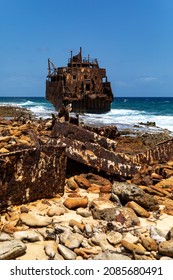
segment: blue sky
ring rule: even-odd
[[[47,59],[50,58],[57,67],[66,66],[67,61],[70,56],[70,51],[73,50],[73,55],[77,53],[82,46],[83,56],[90,54],[91,57],[98,59],[100,66],[107,69],[108,80],[111,82],[114,95],[119,97],[130,96],[173,96],[173,0],[109,0],[105,1],[101,0],[67,0],[63,1],[55,0],[0,0],[0,96],[45,96],[45,83],[47,72]]]

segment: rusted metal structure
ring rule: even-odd
[[[89,55],[86,59],[82,57],[82,47],[77,55],[73,56],[71,51],[71,56],[66,67],[57,67],[48,59],[48,74],[46,82],[46,99],[50,101],[53,105],[57,111],[64,105],[72,104],[72,112],[79,113],[104,113],[110,111],[111,103],[113,100],[113,96],[110,82],[108,82],[105,69],[99,67],[97,59],[91,59]]]

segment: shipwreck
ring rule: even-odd
[[[50,59],[48,59],[48,73],[46,83],[46,99],[51,102],[57,111],[62,107],[62,105],[66,106],[71,103],[71,111],[77,113],[93,113],[98,114],[108,112],[111,108],[111,104],[113,100],[113,95],[110,83],[107,78],[105,69],[99,67],[98,59],[93,59],[88,55],[87,59],[82,57],[82,49],[81,47],[78,54],[74,56],[71,50],[71,56],[66,67],[56,67]]]

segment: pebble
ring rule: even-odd
[[[142,255],[146,253],[145,252],[146,250],[139,245],[131,243],[127,241],[122,239],[121,242],[121,243],[126,250],[127,248],[127,250],[135,253],[138,254]]]
[[[152,238],[148,236],[148,237],[143,236],[139,237],[141,238],[142,244],[145,248],[146,250],[151,251],[157,251],[157,246],[158,248],[156,241]]]
[[[32,230],[27,230],[25,231],[19,231],[14,233],[13,235],[16,240],[20,240],[24,242],[25,241],[31,242],[42,241],[43,239],[43,237],[41,236],[42,235]]]
[[[63,256],[65,260],[75,260],[77,256],[77,254],[73,251],[65,246],[61,244],[58,244],[58,250],[62,256]]]
[[[133,201],[131,201],[127,203],[126,206],[132,208],[138,216],[143,217],[149,218],[150,217],[150,213],[142,207],[135,202]]]
[[[76,211],[77,214],[82,216],[83,217],[90,217],[91,216],[91,212],[88,210],[84,208],[78,208]]]
[[[129,232],[127,233],[123,236],[123,240],[125,240],[131,243],[137,243],[139,239],[139,238],[133,235]]]
[[[68,233],[65,238],[61,239],[63,238],[60,238],[61,240],[67,248],[71,249],[78,248],[82,242],[84,238],[81,234],[77,233]],[[61,237],[63,235],[62,233]]]
[[[101,251],[104,251],[108,250],[115,251],[115,248],[108,242],[106,234],[102,233],[98,234],[95,234],[91,239],[92,242],[96,245],[101,246],[99,247],[103,250]]]
[[[107,236],[107,240],[108,240],[110,244],[114,245],[114,246],[120,243],[122,239],[122,234],[118,232],[112,231],[108,233]]]
[[[158,248],[158,252],[163,255],[171,257],[173,257],[173,240],[168,240],[170,241],[164,241],[159,244]]]
[[[57,252],[57,248],[56,248],[53,246],[49,244],[46,244],[44,247],[45,252],[47,256],[51,259],[53,259],[55,256]]]
[[[9,234],[2,232],[0,234],[0,241],[8,241],[13,239],[14,238],[9,235]]]
[[[166,240],[163,236],[159,235],[158,230],[157,231],[156,227],[152,226],[150,228],[150,234],[152,239],[153,239],[158,243],[162,242]]]
[[[0,243],[0,260],[7,260],[14,259],[19,256],[25,253],[26,251],[26,245],[22,242],[18,240],[13,240],[9,241],[5,241]]]
[[[80,207],[84,208],[87,207],[88,203],[88,198],[86,197],[69,197],[67,198],[66,198],[63,204],[69,209],[73,209],[73,210],[78,208]]]
[[[131,260],[131,258],[129,256],[122,254],[109,252],[108,250],[104,252],[102,252],[100,253],[93,258],[95,260]]]
[[[21,213],[20,218],[21,222],[29,226],[30,227],[44,227],[49,225],[50,223],[51,225],[52,220],[51,218],[42,216],[40,215],[33,214],[27,213]]]
[[[48,209],[47,214],[49,217],[58,216],[63,215],[66,211],[67,210],[63,207],[53,205],[53,206]]]

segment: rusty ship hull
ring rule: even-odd
[[[80,51],[77,55],[73,56],[71,51],[71,56],[66,67],[56,67],[48,58],[48,73],[46,83],[46,99],[51,102],[57,111],[64,105],[72,104],[72,112],[79,113],[92,113],[99,114],[109,112],[111,108],[111,104],[113,100],[113,96],[111,87],[111,83],[107,81],[106,71],[104,68],[100,68],[97,59],[92,59],[88,56],[87,58],[82,58],[82,50],[80,47]]]

